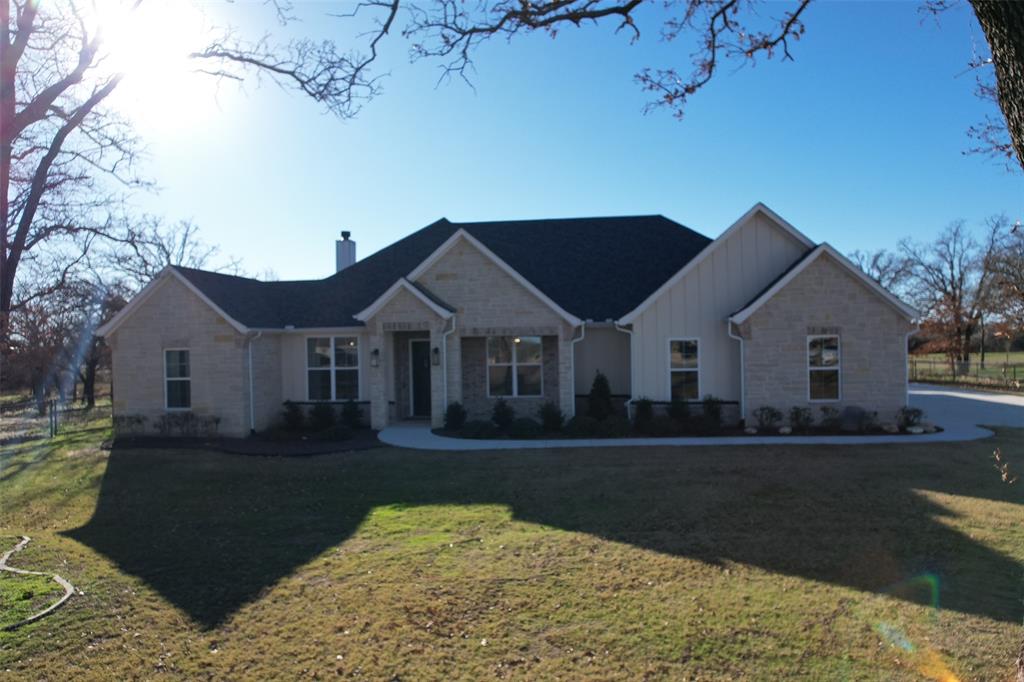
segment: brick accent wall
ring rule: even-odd
[[[469,419],[490,420],[494,404],[498,399],[487,397],[487,378],[486,337],[461,337],[462,390],[463,404],[467,411]],[[549,400],[558,403],[560,399],[560,375],[564,373],[559,371],[559,340],[557,336],[542,336],[542,351],[543,395],[539,397],[511,397],[505,398],[515,410],[517,417],[537,418],[537,414],[541,405]]]
[[[877,413],[880,422],[893,421],[895,412],[906,403],[906,335],[913,326],[890,305],[826,254],[820,257],[760,308],[743,324],[740,331],[744,339],[744,364],[747,419],[760,406],[769,405],[786,412],[794,405],[810,407],[818,420],[821,405],[830,405],[840,409],[851,404]],[[836,332],[840,337],[841,355],[841,400],[825,403],[808,401],[807,335]]]

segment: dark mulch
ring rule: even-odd
[[[259,456],[299,457],[366,450],[385,446],[377,439],[377,432],[369,429],[360,429],[352,432],[352,437],[344,440],[331,440],[297,436],[293,438],[267,437],[258,434],[245,438],[225,438],[138,436],[119,437],[103,443],[104,449],[125,448],[214,450],[231,454]]]

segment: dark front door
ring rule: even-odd
[[[430,397],[431,393],[430,378],[430,349],[429,340],[410,340],[411,402],[411,415],[415,417],[430,417]]]

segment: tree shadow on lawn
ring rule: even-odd
[[[298,460],[242,457],[202,452],[115,449],[110,456],[92,520],[66,534],[106,556],[123,571],[139,577],[205,628],[214,628],[260,593],[331,547],[349,539],[373,508],[383,505],[505,504],[516,518],[715,564],[728,559],[774,572],[895,596],[919,604],[933,604],[928,579],[905,582],[917,576],[938,576],[940,607],[1008,622],[1021,620],[1021,564],[942,523],[953,512],[926,498],[923,490],[1021,504],[1020,486],[1002,486],[988,459],[994,441],[939,446],[660,448],[444,453],[386,449]]]

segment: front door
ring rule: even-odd
[[[430,399],[431,394],[430,377],[430,344],[428,339],[410,340],[410,415],[414,417],[429,417],[431,412]]]

